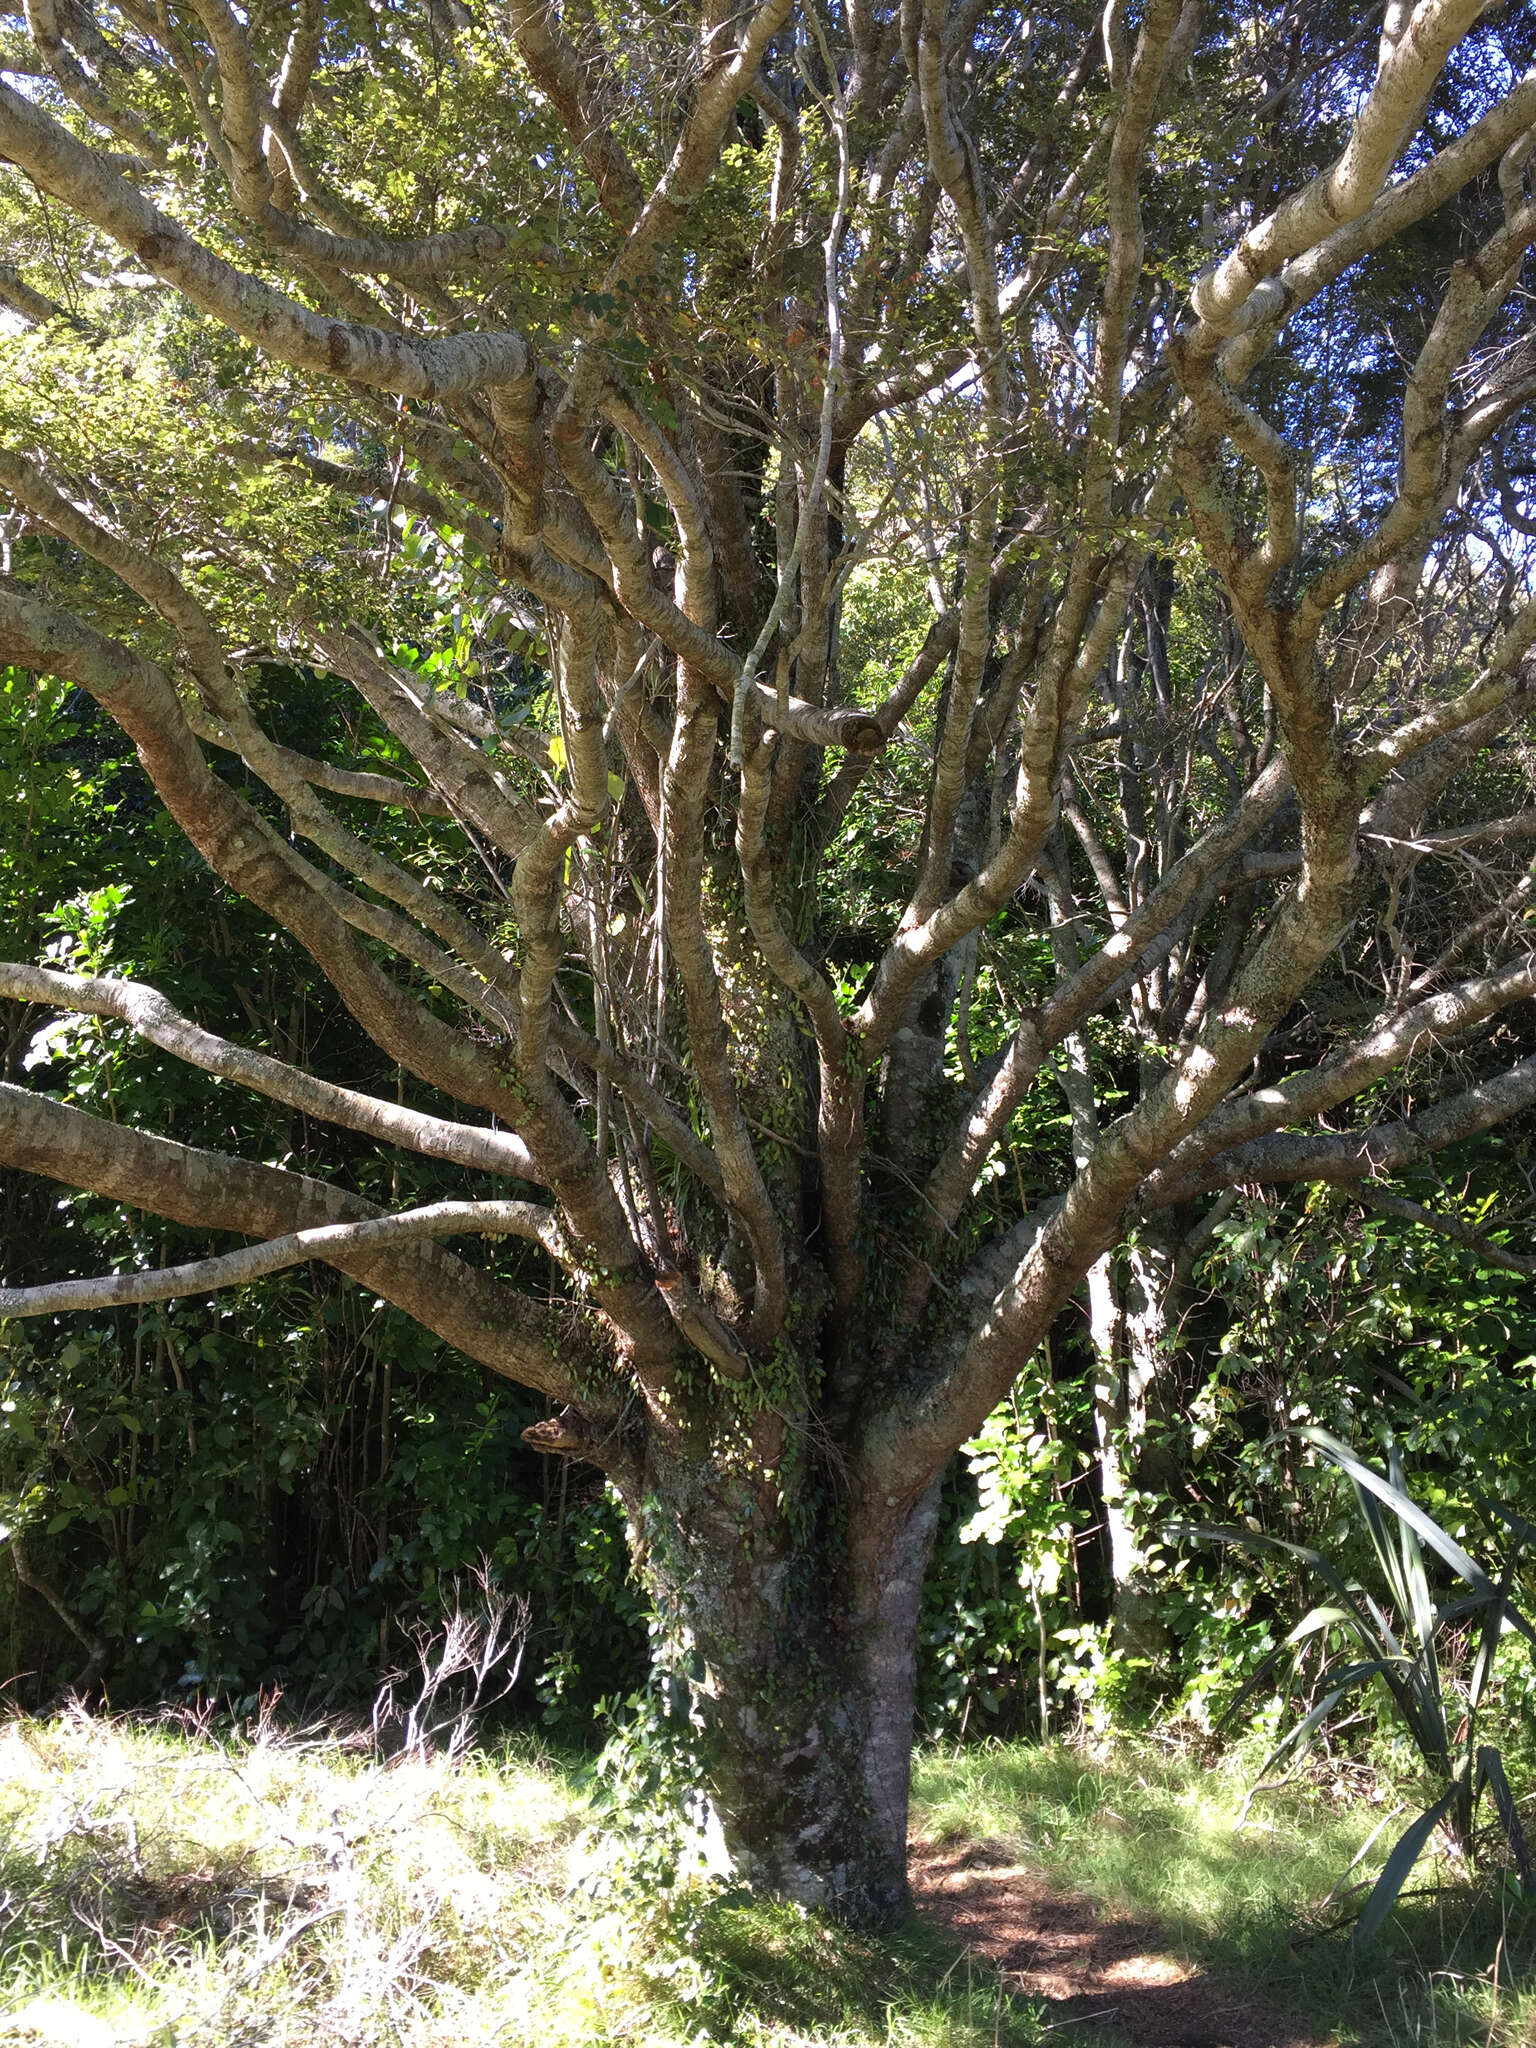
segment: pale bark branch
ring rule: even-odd
[[[1404,1172],[1447,1146],[1478,1135],[1529,1108],[1536,1099],[1536,1060],[1535,1056],[1496,1076],[1400,1121],[1379,1123],[1357,1133],[1269,1136],[1226,1150],[1162,1192],[1162,1202],[1183,1201],[1200,1192],[1248,1183],[1322,1181],[1346,1184]]]
[[[1453,48],[1483,13],[1485,0],[1417,0],[1402,37],[1383,53],[1372,90],[1354,118],[1345,148],[1331,166],[1250,229],[1227,258],[1197,281],[1192,301],[1199,318],[1224,335],[1236,333],[1274,310],[1263,288],[1281,267],[1374,204],[1402,147],[1419,120],[1426,96]]]
[[[492,1051],[438,1020],[390,981],[361,947],[291,849],[236,795],[211,774],[163,673],[53,608],[0,589],[0,657],[71,677],[93,693],[134,741],[164,803],[206,860],[238,891],[268,911],[306,946],[361,1025],[393,1059],[459,1099],[490,1110],[523,1135],[537,1164],[536,1178],[555,1192],[575,1236],[596,1248],[601,1268],[597,1297],[636,1346],[636,1356],[665,1364],[673,1352],[670,1326],[653,1289],[642,1275],[626,1222],[598,1161],[567,1107],[545,1087],[536,1099],[511,1087]]]
[[[1482,1265],[1527,1276],[1536,1274],[1536,1257],[1514,1253],[1496,1244],[1482,1231],[1476,1230],[1459,1219],[1373,1187],[1357,1185],[1350,1192],[1365,1207],[1400,1220],[1416,1224],[1446,1237],[1473,1253]]]
[[[1495,973],[1471,979],[1384,1019],[1318,1067],[1287,1079],[1274,1087],[1251,1091],[1218,1106],[1193,1135],[1172,1151],[1146,1184],[1145,1195],[1153,1207],[1166,1198],[1167,1189],[1181,1185],[1207,1160],[1283,1127],[1311,1120],[1355,1096],[1412,1058],[1416,1050],[1464,1031],[1536,995],[1536,959],[1527,958]]]
[[[536,1181],[538,1177],[532,1153],[514,1133],[451,1122],[327,1082],[270,1055],[237,1045],[191,1023],[158,991],[140,982],[68,974],[22,963],[0,962],[0,997],[64,1011],[116,1018],[154,1045],[190,1065],[243,1086],[299,1112],[468,1169]]]
[[[0,1084],[0,1162],[198,1229],[221,1229],[266,1239],[324,1225],[365,1221],[379,1214],[373,1205],[336,1187],[292,1172],[186,1146],[97,1118],[11,1084]],[[387,1249],[341,1244],[329,1264],[394,1303],[432,1332],[489,1369],[560,1399],[574,1398],[573,1372],[603,1368],[603,1349],[587,1319],[573,1303],[533,1301],[470,1267],[431,1241]]]
[[[128,248],[151,272],[172,284],[206,312],[296,367],[421,399],[446,399],[496,383],[515,382],[529,373],[526,345],[515,334],[471,333],[435,338],[409,336],[376,328],[327,320],[231,265],[197,241],[38,108],[0,82],[0,147],[44,189]]]
[[[360,1254],[385,1253],[402,1244],[454,1235],[515,1236],[536,1242],[557,1257],[565,1254],[552,1211],[521,1201],[444,1202],[415,1210],[353,1222],[316,1226],[227,1253],[179,1265],[15,1288],[0,1287],[0,1320],[95,1310],[165,1301],[244,1285],[310,1260],[339,1264],[338,1255],[354,1259]]]
[[[13,264],[0,264],[0,304],[31,325],[42,325],[54,319],[71,317],[65,308],[27,283]]]

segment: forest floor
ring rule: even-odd
[[[1390,1840],[1394,1794],[1363,1772],[1265,1799],[1234,1833],[1246,1785],[1240,1767],[1141,1741],[1105,1751],[1016,1745],[923,1753],[914,1798],[914,1922],[894,1939],[847,1935],[796,1913],[689,1888],[663,1902],[618,1882],[615,1846],[580,1775],[529,1748],[387,1765],[333,1736],[220,1731],[183,1720],[130,1721],[77,1712],[0,1723],[0,2045],[10,2048],[663,2048],[1303,2048],[1536,2048],[1536,1932],[1443,1883],[1405,1903],[1379,1946],[1357,1959],[1344,1933],[1351,1860],[1375,1830]]]
[[[996,1964],[1005,1983],[1085,2028],[1095,2024],[1144,2048],[1314,2048],[1319,2031],[1314,2019],[1278,2011],[1247,1983],[1215,1977],[1155,1920],[1107,1917],[1093,1898],[1049,1883],[1033,1865],[1016,1863],[994,1845],[984,1843],[941,1854],[920,1853],[913,1860],[912,1879],[917,1910],[955,1940]]]
[[[1536,2048],[1536,1916],[1426,1857],[1382,1935],[1360,1952],[1348,1933],[1385,1853],[1422,1801],[1376,1772],[1347,1765],[1249,1801],[1252,1757],[1198,1754],[1185,1746],[1122,1739],[1102,1750],[1021,1744],[925,1754],[917,1765],[913,1883],[920,1912],[994,1965],[1009,1990],[1034,2000],[1043,2023],[1142,2048],[1493,2048]]]

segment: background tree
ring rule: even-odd
[[[371,1164],[325,1178],[81,1112],[12,1077],[0,1094],[0,1161],[248,1244],[175,1267],[5,1290],[8,1317],[197,1295],[319,1259],[557,1409],[527,1440],[602,1469],[625,1502],[634,1555],[696,1691],[725,1835],[753,1881],[860,1918],[901,1904],[917,1614],[941,1478],[1085,1281],[1097,1288],[1105,1496],[1155,1375],[1158,1302],[1242,1186],[1395,1177],[1536,1099],[1506,1021],[1536,988],[1523,936],[1528,649],[1522,412],[1535,384],[1522,317],[1536,78],[1523,75],[1530,24],[1461,0],[1392,1],[1367,38],[1352,18],[1128,7],[676,8],[439,4],[390,14],[193,4],[184,16],[36,0],[6,38],[0,117],[13,251],[0,487],[12,507],[0,659],[77,684],[120,723],[169,817],[223,882],[299,946],[402,1085],[382,1093],[191,1018],[146,982],[19,960],[0,968],[0,995],[121,1025],[169,1055],[310,1117],[456,1169],[454,1193],[402,1208]],[[350,686],[346,746],[284,737],[281,654]],[[1454,901],[1419,872],[1476,854]],[[849,888],[851,846],[885,854],[875,885]],[[444,1238],[517,1242],[477,1264]],[[1060,1091],[1071,1142],[1037,1138]]]

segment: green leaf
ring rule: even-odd
[[[1463,1788],[1454,1784],[1442,1798],[1416,1818],[1399,1838],[1387,1860],[1353,1932],[1352,1941],[1362,1947],[1373,1939],[1395,1904],[1405,1882],[1436,1827],[1450,1810]]]
[[[1337,1606],[1321,1606],[1313,1609],[1291,1631],[1284,1640],[1284,1647],[1293,1647],[1321,1631],[1337,1625],[1356,1626],[1358,1618],[1348,1610]]]
[[[1536,1882],[1522,1826],[1499,1751],[1490,1745],[1478,1748],[1476,1759],[1476,1789],[1480,1790],[1485,1783],[1489,1787],[1516,1864],[1520,1879],[1528,1894]]]
[[[1486,1573],[1455,1540],[1409,1498],[1403,1490],[1357,1458],[1347,1446],[1327,1432],[1309,1424],[1297,1427],[1293,1434],[1316,1445],[1356,1483],[1387,1503],[1444,1561],[1478,1591],[1490,1598],[1496,1597],[1496,1588]],[[1511,1617],[1530,1641],[1536,1644],[1536,1630],[1512,1611]]]
[[[1334,1710],[1356,1683],[1376,1673],[1380,1662],[1374,1661],[1369,1665],[1353,1667],[1345,1674],[1343,1680],[1297,1724],[1288,1731],[1269,1753],[1258,1774],[1260,1780],[1266,1778],[1276,1765],[1293,1751],[1300,1753],[1304,1751],[1311,1737]]]

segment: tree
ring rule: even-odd
[[[1323,1180],[1369,1192],[1536,1100],[1514,1024],[1536,981],[1522,938],[1531,643],[1524,408],[1536,385],[1521,296],[1536,210],[1524,187],[1536,115],[1524,17],[1485,19],[1481,0],[1392,0],[1368,38],[1346,10],[1252,15],[1176,0],[1099,9],[765,0],[736,11],[583,0],[373,10],[30,1],[0,95],[12,252],[0,487],[11,506],[0,659],[77,684],[127,732],[166,813],[228,888],[292,935],[402,1080],[395,1100],[347,1087],[185,1016],[151,986],[17,961],[0,968],[0,995],[112,1021],[168,1055],[360,1135],[461,1169],[463,1197],[395,1210],[343,1185],[89,1116],[12,1077],[0,1094],[0,1162],[250,1242],[188,1265],[0,1292],[7,1317],[199,1294],[318,1258],[552,1404],[529,1441],[605,1471],[625,1503],[635,1559],[693,1683],[726,1840],[754,1883],[864,1919],[902,1904],[916,1612],[940,1477],[1088,1278],[1152,1304],[1237,1186]],[[350,690],[350,760],[290,744],[278,655]],[[1108,1319],[1103,1380],[1105,1465],[1131,1413]]]

